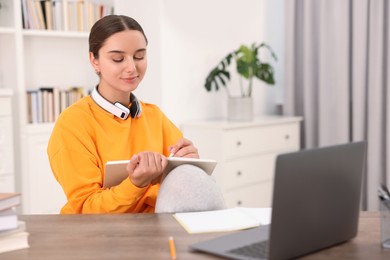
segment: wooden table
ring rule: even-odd
[[[172,235],[175,239],[178,259],[220,259],[220,258],[205,254],[190,251],[188,246],[193,243],[226,234],[227,233],[216,233],[189,235],[176,221],[171,214],[130,214],[110,215],[20,215],[19,219],[26,221],[27,230],[30,234],[29,239],[30,248],[0,254],[0,259],[55,259],[65,259],[69,260],[84,259],[170,259],[168,237]],[[371,260],[378,259],[390,259],[390,251],[380,248],[379,212],[362,212],[360,221],[358,237],[348,242],[307,256],[302,259],[367,259]]]

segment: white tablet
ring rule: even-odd
[[[128,174],[126,170],[127,165],[129,162],[129,160],[121,160],[117,161],[108,161],[105,166],[105,177],[103,183],[103,188],[107,188],[115,186],[121,183],[124,179],[128,177]],[[190,164],[198,167],[204,170],[207,174],[211,175],[217,164],[217,160],[205,159],[190,158],[176,157],[168,157],[168,163],[166,171],[168,173],[176,167],[183,164]]]

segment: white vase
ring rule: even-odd
[[[228,120],[231,121],[252,121],[253,119],[253,101],[252,97],[229,97],[228,100]]]

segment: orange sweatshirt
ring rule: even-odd
[[[62,187],[67,197],[67,202],[60,213],[108,213],[153,212],[160,184],[152,185],[142,188],[135,187],[128,177],[120,185],[107,189],[102,188],[104,173],[104,166],[107,161],[114,160],[128,160],[134,154],[144,151],[153,151],[169,156],[168,147],[174,144],[183,136],[179,129],[167,118],[157,106],[150,104],[142,103],[142,114],[140,118],[122,120],[114,116],[97,105],[89,95],[63,111],[57,120],[49,141],[47,152],[52,170],[55,177]]]

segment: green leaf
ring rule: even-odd
[[[249,80],[249,85],[246,89],[242,88],[241,91],[250,95],[252,78],[254,77],[271,85],[275,84],[274,73],[273,67],[268,63],[261,63],[259,56],[260,49],[264,48],[270,51],[273,59],[277,61],[277,58],[270,46],[265,43],[258,44],[253,42],[250,46],[242,45],[237,49],[227,54],[218,64],[215,68],[211,70],[207,77],[204,85],[207,91],[212,91],[214,88],[217,92],[222,87],[227,87],[227,82],[230,81],[230,73],[228,69],[234,59],[236,63],[235,66],[237,74],[245,79]],[[229,94],[228,88],[227,90]]]
[[[218,74],[217,77],[224,87],[225,85],[226,87],[226,82],[222,76],[223,75],[225,74]],[[229,79],[229,78],[230,77],[226,78]]]
[[[205,85],[204,85],[207,91],[211,91],[213,88],[214,87],[216,91],[218,91],[221,83],[223,85],[221,86],[226,86],[226,81],[230,80],[230,73],[227,71],[223,69],[219,69],[217,68],[219,67],[215,68],[211,71],[206,79]]]
[[[271,85],[275,84],[274,76],[274,72],[272,67],[270,64],[266,63],[261,63],[258,69],[255,74],[256,78],[257,78]]]
[[[251,73],[251,65],[244,61],[239,59],[238,61],[237,59],[236,69],[239,74],[246,79],[248,79],[252,76]]]
[[[277,61],[277,57],[273,50],[272,49],[269,45],[265,43],[261,43],[260,45],[256,47],[259,51],[262,48],[266,48],[271,54],[271,55],[275,61]]]

